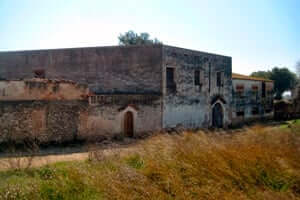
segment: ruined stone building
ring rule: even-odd
[[[234,73],[232,74],[233,90],[233,101],[232,112],[233,110],[232,123],[234,124],[238,124],[246,122],[263,118],[269,118],[273,117],[273,89],[274,85],[273,81],[266,79],[253,77]]]
[[[0,52],[0,111],[0,123],[2,135],[9,134],[11,128],[20,137],[33,132],[36,138],[43,135],[44,140],[69,140],[73,138],[104,137],[113,137],[119,134],[130,136],[138,136],[146,132],[158,131],[179,126],[185,128],[216,127],[227,127],[232,124],[233,115],[236,115],[233,96],[232,65],[231,57],[207,53],[163,45],[149,45],[145,46],[119,46],[25,51],[5,52]],[[244,116],[249,116],[247,111]]]

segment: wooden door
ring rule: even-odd
[[[133,137],[134,131],[134,122],[133,113],[129,111],[125,113],[124,122],[124,131],[125,135],[129,137]]]

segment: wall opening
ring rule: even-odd
[[[128,110],[125,114],[124,119],[124,132],[125,136],[129,137],[133,137],[134,133],[134,120],[133,113],[129,111]]]
[[[265,98],[266,96],[266,83],[264,82],[262,82],[262,98]]]
[[[175,76],[174,68],[167,67],[166,72],[166,82],[168,91],[172,92],[176,92]]]
[[[37,69],[33,71],[34,73],[34,77],[37,78],[45,78],[45,70],[43,69]]]
[[[200,86],[200,71],[199,70],[195,70],[194,73],[194,84]]]
[[[213,106],[212,115],[212,126],[215,128],[223,128],[223,111],[222,107],[220,103],[216,103],[214,107]]]

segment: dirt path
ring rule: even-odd
[[[27,166],[34,167],[38,167],[57,162],[70,161],[81,161],[89,159],[89,153],[88,148],[76,149],[76,148],[63,152],[61,147],[60,152],[56,152],[56,154],[52,154],[58,150],[52,151],[50,149],[49,153],[45,152],[42,153],[38,156],[30,157],[19,157],[15,158],[9,157],[0,157],[0,170],[4,170],[18,168],[26,168]],[[137,151],[140,146],[140,140],[131,139],[127,139],[120,144],[115,143],[94,145],[92,149],[96,149],[104,155],[111,155],[116,153],[120,155],[128,154],[130,152]],[[220,133],[226,134],[227,133],[231,134],[235,132],[239,132],[242,130],[235,130],[221,131]],[[267,129],[271,129],[279,126],[277,124],[275,125],[266,127]],[[248,127],[249,128],[252,126]]]
[[[139,141],[133,139],[121,144],[113,143],[106,145],[101,144],[95,145],[91,148],[76,149],[70,150],[66,153],[62,152],[58,152],[58,150],[52,151],[54,150],[49,150],[50,154],[52,153],[52,155],[44,155],[48,152],[41,152],[39,156],[15,157],[4,157],[0,158],[0,170],[4,170],[20,168],[34,167],[38,167],[58,162],[75,161],[83,161],[88,159],[91,151],[95,151],[99,152],[105,156],[114,155],[112,154],[124,155],[130,152],[135,151],[139,148]],[[81,150],[83,152],[77,152]]]

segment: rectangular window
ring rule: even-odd
[[[195,85],[200,85],[200,71],[199,70],[195,70],[194,73],[194,81]]]
[[[258,107],[254,107],[253,109],[252,107],[252,115],[256,115],[259,114],[259,110]]]
[[[266,83],[264,82],[262,82],[262,96],[263,98],[266,97]]]
[[[244,111],[240,111],[236,112],[236,115],[239,116],[244,116]]]
[[[175,90],[176,92],[176,86],[174,78],[174,68],[169,68],[169,66],[166,70],[166,75],[167,89],[169,89],[174,92]]]
[[[235,93],[237,98],[243,98],[244,96],[244,85],[239,85],[241,84],[237,85],[236,84],[235,92],[237,93]]]
[[[269,108],[264,111],[267,113],[271,113],[272,111],[273,110]]]
[[[244,85],[236,85],[236,91],[244,91]]]
[[[222,76],[221,78],[222,74],[221,72],[217,72],[217,87],[221,87],[222,85]]]

